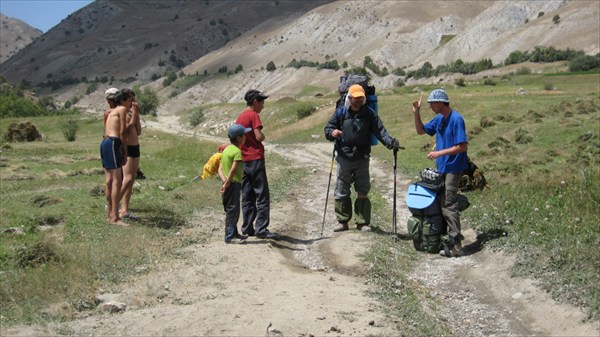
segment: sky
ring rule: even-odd
[[[31,26],[40,30],[44,33],[59,23],[70,14],[94,1],[92,0],[0,0],[0,12],[6,16],[19,19]]]

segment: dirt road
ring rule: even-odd
[[[347,232],[334,234],[331,230],[335,222],[331,196],[323,238],[320,234],[332,146],[328,142],[297,145],[269,145],[266,149],[286,157],[296,165],[308,168],[312,174],[302,183],[292,188],[289,199],[273,205],[271,215],[272,229],[283,236],[277,241],[250,238],[246,245],[225,245],[222,241],[222,212],[196,214],[191,229],[182,230],[180,234],[192,238],[200,233],[213,233],[209,243],[187,245],[178,258],[162,264],[112,291],[99,294],[100,298],[126,304],[127,309],[119,313],[95,313],[85,318],[44,327],[35,326],[10,329],[6,335],[50,335],[69,334],[91,336],[115,335],[176,336],[397,336],[392,319],[385,316],[379,303],[365,295],[368,288],[362,277],[367,268],[358,257],[369,245],[375,233]],[[484,249],[466,257],[448,259],[435,255],[424,255],[411,277],[445,303],[443,317],[449,322],[456,336],[512,336],[535,335],[571,336],[599,336],[598,325],[581,323],[582,313],[575,308],[557,304],[528,280],[512,279],[509,273],[512,258]],[[391,207],[392,188],[390,163],[373,161],[371,172],[375,184],[389,195],[387,201]],[[399,230],[404,230],[408,212],[404,206],[403,195],[409,181],[398,179]],[[468,242],[474,242],[475,234],[469,228],[465,232]],[[393,243],[389,244],[411,244],[406,242]]]

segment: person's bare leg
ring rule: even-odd
[[[128,226],[120,219],[118,206],[121,195],[120,194],[121,189],[122,185],[122,173],[121,168],[111,170],[112,178],[112,184],[111,197],[112,205],[109,222],[112,224],[123,226]]]
[[[107,221],[111,222],[110,221],[112,209],[112,179],[112,175],[110,171],[105,169],[105,196],[107,204]]]
[[[135,175],[139,166],[139,158],[128,157],[127,163],[123,167],[123,183],[121,189],[121,203],[120,216],[128,215],[129,209],[129,204],[135,179]]]

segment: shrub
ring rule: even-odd
[[[299,105],[296,110],[298,119],[302,119],[309,116],[314,112],[317,111],[315,107],[309,103],[306,103]]]
[[[554,24],[558,24],[560,21],[560,17],[557,13],[553,18],[552,20]]]
[[[460,87],[465,87],[466,85],[465,79],[463,78],[459,78],[455,80],[455,84]]]
[[[163,87],[167,87],[168,86],[177,79],[177,77],[175,73],[171,71],[168,71],[165,75],[167,76],[163,82]]]
[[[88,95],[94,92],[97,88],[97,83],[95,82],[93,82],[89,84],[86,90],[86,95]]]
[[[484,80],[483,84],[487,86],[495,86],[496,84],[497,83],[492,80],[493,79],[488,78]]]
[[[376,74],[383,77],[383,76],[387,76],[390,72],[386,68],[380,69],[374,62],[370,56],[365,56],[364,60],[363,61],[363,66],[371,71]]]
[[[69,109],[72,105],[76,104],[79,100],[79,97],[75,96],[72,97],[64,103],[64,107],[65,109]]]
[[[398,78],[394,83],[394,86],[397,87],[401,87],[405,86],[405,82],[402,78]]]
[[[42,108],[37,104],[25,98],[14,95],[8,95],[6,96],[0,96],[0,118],[15,117],[29,117],[38,116],[42,114]]]
[[[196,127],[199,124],[204,120],[204,116],[203,109],[199,107],[192,109],[192,113],[189,118],[189,122],[192,127]]]
[[[338,61],[336,60],[329,60],[319,65],[318,64],[317,69],[332,69],[337,71],[340,67]]]
[[[580,71],[585,71],[600,68],[600,52],[594,56],[585,55],[581,55],[574,58],[569,61],[568,64],[569,71],[573,72]]]
[[[276,66],[274,62],[273,61],[269,61],[266,67],[267,72],[268,71],[272,71],[276,70]]]
[[[79,124],[77,120],[73,118],[68,118],[63,122],[61,126],[61,130],[66,140],[71,142],[76,140],[76,136],[79,129]]]
[[[430,62],[426,62],[417,70],[408,72],[407,75],[408,78],[412,77],[415,79],[426,78],[430,77],[434,75],[434,71],[433,67]]]
[[[368,71],[363,67],[354,67],[344,71],[345,74],[353,74],[362,75],[367,77],[367,80],[371,79],[370,78]]]
[[[406,75],[405,71],[401,68],[397,67],[399,68],[397,68],[392,71],[392,75],[393,74],[397,76],[404,76]]]
[[[294,58],[293,60],[288,63],[287,67],[292,67],[297,69],[303,67],[317,67],[318,63],[312,61],[302,60],[298,61]]]
[[[528,75],[532,73],[532,72],[531,68],[523,66],[516,70],[516,75]]]
[[[136,93],[136,100],[140,109],[140,113],[144,115],[147,114],[154,116],[156,116],[156,112],[159,105],[159,99],[156,93],[153,89],[149,88],[145,88],[140,91],[139,87],[134,90]]]
[[[551,91],[555,89],[553,85],[550,83],[545,83],[544,86],[544,90],[549,91]]]

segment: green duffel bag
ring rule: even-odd
[[[443,243],[447,241],[446,226],[443,216],[439,215],[438,216],[426,217],[410,217],[407,222],[407,229],[409,237],[413,240],[413,245],[416,250],[431,253],[437,253],[443,249]]]

